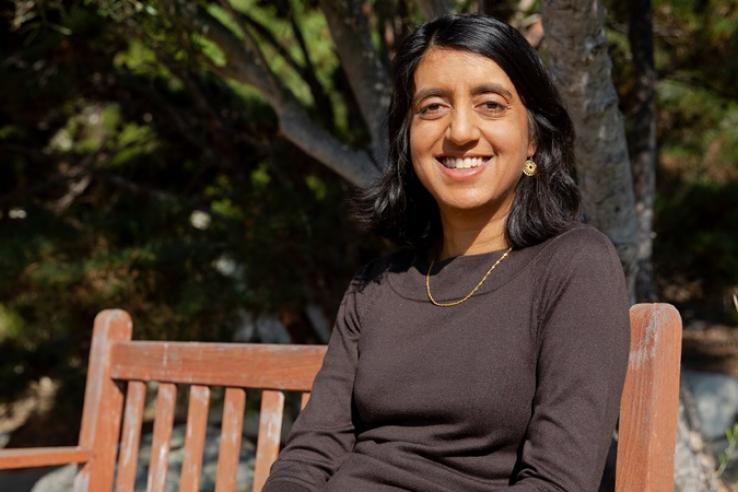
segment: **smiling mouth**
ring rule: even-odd
[[[488,162],[491,158],[491,156],[456,157],[443,156],[439,156],[435,158],[445,167],[451,169],[466,169],[478,167]]]

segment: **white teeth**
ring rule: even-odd
[[[449,168],[464,169],[475,167],[482,165],[486,159],[480,157],[458,158],[448,157],[444,157],[440,159],[444,165]]]

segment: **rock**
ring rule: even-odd
[[[685,378],[695,400],[699,416],[702,434],[709,441],[724,439],[725,430],[733,426],[738,410],[738,379],[722,374],[684,370],[681,375]]]
[[[688,428],[684,414],[684,407],[680,401],[674,466],[675,492],[717,492],[721,490],[720,484],[714,472],[715,468],[711,456],[706,454],[703,446],[701,436]]]
[[[238,342],[253,342],[257,340],[263,343],[272,343],[285,344],[291,342],[291,338],[286,328],[282,322],[274,316],[261,314],[257,316],[247,311],[243,311],[240,316],[240,321],[239,326],[234,336],[233,341]]]
[[[31,492],[71,492],[73,489],[73,483],[79,467],[75,464],[71,464],[69,465],[63,466],[45,475],[37,481],[31,490]]]

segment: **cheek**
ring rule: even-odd
[[[432,158],[434,150],[433,146],[435,141],[435,133],[431,125],[423,125],[423,123],[411,126],[409,134],[409,139],[410,155],[413,167],[417,175],[422,178],[424,174],[424,169],[427,164],[428,160]]]
[[[505,124],[491,126],[485,129],[484,133],[488,141],[492,143],[496,148],[497,152],[503,153],[526,154],[528,145],[528,137],[527,126],[521,129],[518,125],[512,124]]]
[[[433,193],[432,179],[432,173],[427,163],[430,154],[423,154],[423,150],[417,147],[417,140],[412,139],[412,133],[411,131],[410,148],[410,152],[411,164],[416,177],[422,186],[430,193],[435,196]]]
[[[410,147],[413,152],[422,155],[433,152],[433,147],[436,143],[443,135],[443,124],[436,120],[423,120],[416,117],[410,128]]]
[[[414,123],[409,130],[409,145],[412,158],[417,154],[418,140],[418,132],[417,127]]]

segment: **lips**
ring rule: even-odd
[[[478,167],[488,162],[491,156],[444,156],[442,155],[435,158],[445,167],[449,169],[468,169]]]

